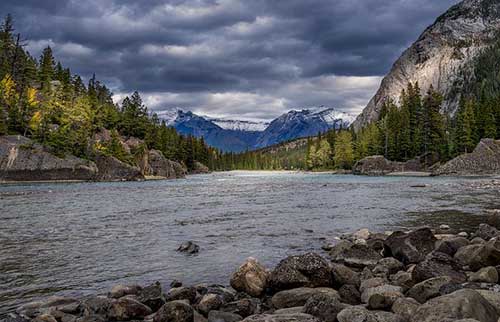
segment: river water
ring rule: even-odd
[[[158,280],[166,287],[174,278],[189,284],[205,282],[228,284],[231,272],[247,257],[253,256],[270,268],[287,255],[312,251],[322,252],[320,247],[334,237],[364,227],[380,231],[424,225],[437,226],[448,223],[452,228],[470,230],[483,220],[485,210],[500,208],[500,191],[491,178],[423,178],[338,176],[327,174],[252,172],[230,172],[188,177],[184,180],[113,183],[16,184],[0,186],[0,316],[21,304],[50,294],[79,295],[106,291],[118,283],[151,283]],[[200,245],[200,253],[196,255],[178,254],[175,249],[183,242],[191,239]]]

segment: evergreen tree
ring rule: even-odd
[[[424,100],[423,109],[423,139],[424,153],[433,152],[437,153],[441,155],[445,148],[445,125],[443,116],[440,111],[443,99],[441,95],[433,89],[432,84]]]
[[[348,131],[341,131],[337,136],[335,147],[335,153],[334,160],[336,168],[349,169],[352,167],[354,160],[354,155],[352,143],[352,134]]]
[[[49,46],[44,49],[40,59],[40,63],[39,80],[41,84],[42,89],[47,93],[51,90],[51,81],[53,80],[55,71],[55,61],[53,55],[52,50],[50,46]]]

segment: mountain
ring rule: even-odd
[[[460,87],[465,70],[470,67],[475,58],[496,38],[500,25],[500,0],[465,0],[452,7],[423,32],[416,42],[411,45],[395,63],[389,73],[382,81],[380,88],[353,124],[354,128],[358,130],[370,122],[377,120],[384,101],[390,98],[398,102],[400,97],[401,91],[410,82],[418,82],[423,93],[427,91],[431,85],[444,96],[443,112],[452,115],[456,112],[462,91]]]
[[[197,115],[191,112],[186,112],[179,109],[172,109],[159,112],[158,116],[170,126],[174,127],[179,133],[203,138],[208,144],[224,151],[239,152],[261,148],[298,138],[315,135],[319,132],[324,132],[332,128],[347,127],[354,121],[354,117],[331,108],[320,107],[311,109],[295,110],[286,113],[269,123],[210,118]]]
[[[299,111],[293,110],[279,117],[270,123],[270,124],[259,137],[256,142],[256,147],[264,147],[276,144],[296,138],[311,136],[316,135],[320,132],[325,132],[330,129],[335,128],[347,127],[353,122],[353,117],[345,113],[337,111],[331,108],[317,108],[315,109],[307,109]]]

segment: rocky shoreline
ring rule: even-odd
[[[230,286],[204,284],[189,286],[174,280],[169,287],[162,287],[159,282],[148,286],[130,285],[115,285],[107,295],[88,296],[80,299],[54,296],[44,300],[24,305],[0,321],[5,322],[102,322],[106,321],[199,322],[282,322],[286,321],[307,322],[429,322],[462,321],[497,322],[500,317],[500,211],[490,213],[488,224],[480,224],[475,233],[453,232],[445,224],[435,230],[425,227],[410,231],[374,233],[365,229],[337,238],[335,243],[323,246],[330,256],[323,257],[316,253],[308,253],[284,258],[274,269],[268,269],[255,259],[249,258],[228,277]]]

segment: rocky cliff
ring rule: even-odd
[[[403,53],[401,57],[396,61],[388,75],[384,78],[378,91],[355,121],[353,125],[356,130],[377,119],[384,101],[391,97],[398,103],[401,91],[410,82],[418,82],[422,91],[427,91],[431,85],[445,96],[445,101],[443,107],[443,112],[454,114],[458,105],[459,97],[455,88],[460,82],[461,72],[469,66],[471,62],[483,48],[489,44],[494,37],[500,26],[500,1],[494,0],[465,0],[449,9],[446,13],[439,17],[434,24],[427,28],[415,43]]]
[[[187,170],[182,164],[166,159],[160,151],[152,150],[146,150],[136,156],[133,162],[123,162],[112,156],[96,151],[92,161],[82,159],[72,156],[59,157],[53,154],[51,150],[23,136],[0,136],[0,181],[62,181],[66,180],[89,181],[121,181],[142,180],[148,177],[154,177],[158,179],[173,179],[185,177]],[[139,139],[130,138],[121,142],[125,150],[129,152],[144,143]],[[95,140],[104,144],[110,137],[108,132],[104,131],[97,134]]]
[[[500,174],[500,140],[486,139],[482,139],[472,153],[464,154],[453,159],[437,169],[433,174],[436,175],[496,175]]]
[[[47,149],[27,138],[20,136],[4,136],[0,138],[0,181],[38,181],[61,180],[93,180],[99,171],[93,162],[70,156],[63,158],[58,157],[50,153]]]
[[[358,161],[353,167],[353,174],[360,175],[369,175],[374,176],[385,175],[397,172],[422,172],[429,171],[429,169],[439,162],[439,155],[431,153],[429,153],[405,162],[391,161],[380,155],[370,156]]]

